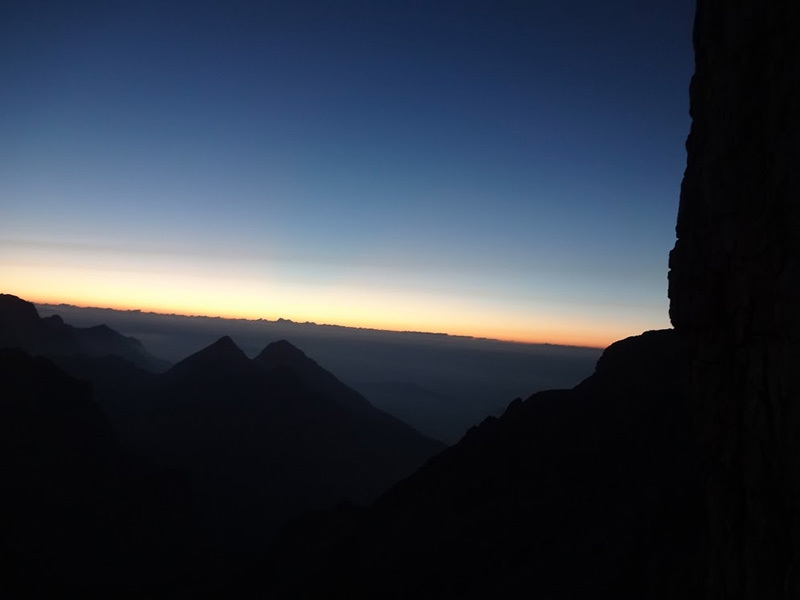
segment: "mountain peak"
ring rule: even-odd
[[[282,340],[270,343],[264,349],[258,356],[256,360],[261,363],[273,365],[284,364],[292,365],[302,361],[311,361],[304,352],[283,338]]]
[[[199,352],[211,357],[222,359],[248,360],[245,354],[235,343],[231,337],[226,335],[222,337]]]
[[[288,368],[301,378],[305,387],[329,399],[342,406],[357,410],[372,409],[371,405],[360,393],[344,384],[301,350],[286,340],[282,339],[267,345],[253,361],[259,368],[269,370],[281,368]]]
[[[174,366],[169,372],[173,374],[202,372],[223,370],[237,367],[249,363],[249,359],[227,334],[210,345],[191,355]]]
[[[0,293],[0,317],[16,321],[23,320],[27,322],[38,322],[39,318],[39,314],[34,304],[30,302],[13,295]]]

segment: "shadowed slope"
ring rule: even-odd
[[[187,577],[185,568],[196,559],[200,538],[180,479],[172,474],[144,472],[132,467],[118,448],[108,421],[92,400],[90,384],[69,377],[48,359],[31,357],[20,349],[1,349],[0,354],[0,491],[0,595],[5,598],[106,597],[141,597],[141,589],[159,590]]]
[[[207,375],[224,373],[228,374],[250,368],[250,360],[229,336],[223,336],[211,345],[193,354],[170,368],[165,375],[168,380],[191,379],[200,379]]]
[[[703,526],[701,461],[694,443],[685,392],[687,368],[680,344],[671,330],[626,339],[607,348],[594,375],[572,390],[544,392],[513,402],[499,419],[490,418],[387,493],[364,513],[338,514],[306,526],[301,520],[285,530],[273,553],[278,583],[271,590],[282,597],[323,597],[346,593],[352,597],[439,598],[488,597],[593,598],[692,597],[700,586]]]
[[[334,400],[342,406],[358,410],[364,410],[372,407],[369,403],[361,394],[344,384],[331,373],[318,365],[315,361],[309,358],[300,350],[284,339],[270,344],[253,360],[260,367],[267,370],[273,370],[281,368],[288,368],[301,377],[305,385],[311,390]]]
[[[444,447],[379,410],[287,342],[266,349],[255,362],[248,359],[229,337],[225,337],[184,360],[162,375],[137,378],[130,368],[118,387],[98,374],[100,400],[128,448],[160,467],[181,470],[190,475],[202,513],[226,546],[239,548],[257,545],[287,518],[304,510],[326,508],[342,500],[368,502]]]

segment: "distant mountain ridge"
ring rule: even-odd
[[[490,414],[498,416],[513,398],[527,396],[538,390],[571,388],[591,373],[602,350],[598,349],[532,344],[519,344],[454,336],[402,333],[273,321],[159,315],[134,311],[81,308],[65,305],[36,305],[42,315],[61,314],[70,324],[87,325],[102,322],[139,339],[156,354],[176,362],[225,335],[232,336],[248,356],[256,356],[263,350],[265,341],[287,339],[367,398],[375,406],[410,424],[420,432],[450,444],[457,442],[470,427]]]
[[[59,315],[41,318],[35,306],[31,303],[9,294],[0,294],[0,348],[21,348],[34,355],[57,356],[76,356],[83,355],[94,358],[113,355],[119,356],[148,371],[159,372],[169,367],[169,363],[153,355],[135,338],[125,336],[105,325],[83,328],[74,327],[65,323]]]

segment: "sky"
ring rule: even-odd
[[[691,39],[693,4],[690,0],[360,1],[37,1],[0,3],[0,290],[32,301],[217,316],[292,320],[397,330],[432,331],[518,341],[600,346],[647,329],[668,327],[667,258],[672,246],[688,129],[688,86],[693,66]]]

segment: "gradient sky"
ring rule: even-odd
[[[668,326],[667,255],[672,246],[687,132],[693,2],[686,0],[433,1],[89,2],[0,2],[0,290],[36,301],[210,315],[279,318],[381,328],[435,331],[525,341],[601,345],[643,330]]]

